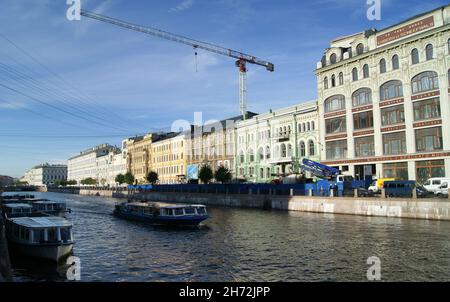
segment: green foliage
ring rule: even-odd
[[[154,185],[158,182],[159,178],[158,174],[156,172],[152,171],[147,175],[147,180],[150,184]]]
[[[81,184],[84,185],[97,185],[98,181],[97,183],[97,180],[90,177],[82,180],[81,179]]]
[[[119,183],[119,185],[121,185],[125,183],[125,176],[122,174],[118,174],[115,178],[115,182]]]
[[[75,180],[68,180],[67,183],[67,185],[74,185],[72,186],[77,185],[77,181]]]
[[[127,172],[124,176],[125,183],[129,184],[127,185],[131,185],[135,182],[135,178],[134,176],[131,172]]]
[[[224,167],[225,166],[220,166],[216,171],[214,177],[216,180],[217,181],[223,184],[225,183],[229,183],[231,181],[232,177],[232,175],[228,168]]]
[[[207,184],[214,178],[212,169],[211,168],[209,165],[204,165],[200,168],[199,175],[199,179],[203,182],[201,183]]]

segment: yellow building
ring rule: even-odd
[[[138,183],[147,183],[146,177],[151,170],[151,160],[152,142],[153,134],[147,134],[147,135],[127,139],[123,142],[124,150],[126,147],[127,153],[127,170],[133,174]]]
[[[159,177],[159,184],[176,184],[185,182],[186,174],[186,143],[190,136],[189,134],[181,133],[169,133],[165,135],[161,135],[152,142],[152,151],[151,170],[157,173]]]

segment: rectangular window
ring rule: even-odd
[[[372,128],[373,126],[373,112],[371,111],[367,111],[369,112],[363,112],[358,114],[354,114],[353,118],[354,124],[354,129],[357,130],[361,129]]]
[[[355,157],[363,157],[374,156],[375,154],[374,143],[374,139],[373,135],[368,137],[358,138],[355,139]]]
[[[415,121],[419,121],[429,119],[437,118],[441,117],[440,99],[438,98],[432,98],[434,99],[430,99],[423,101],[416,102],[413,104],[414,112],[414,119]]]
[[[408,180],[409,176],[408,175],[408,165],[405,161],[401,163],[383,164],[383,177],[386,178],[393,178],[397,180]]]
[[[385,126],[399,124],[404,123],[405,121],[404,107],[405,106],[401,105],[400,106],[396,106],[387,108],[381,110],[382,125]]]
[[[405,132],[398,132],[396,133],[384,134],[383,137],[383,141],[384,155],[395,155],[406,154],[406,137]]]
[[[339,118],[329,119],[328,119],[325,121],[326,125],[326,134],[330,134],[346,132],[346,117],[337,117]]]
[[[326,156],[328,160],[333,159],[343,159],[347,158],[347,140],[342,140],[338,141],[326,142]]]
[[[422,152],[438,150],[442,150],[443,148],[442,127],[436,127],[434,128],[421,129],[415,131],[416,141],[416,149],[418,152]]]
[[[418,182],[422,184],[431,178],[444,177],[445,177],[445,165],[444,160],[435,160],[433,161],[418,161],[416,164],[416,178]]]

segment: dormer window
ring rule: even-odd
[[[357,45],[356,50],[357,55],[360,55],[364,53],[364,45],[361,43]]]
[[[330,62],[331,64],[335,64],[337,61],[337,57],[335,53],[333,53],[330,57]]]

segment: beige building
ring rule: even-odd
[[[159,184],[176,184],[185,182],[186,178],[186,164],[187,162],[186,157],[187,143],[190,138],[190,134],[188,133],[170,133],[163,135],[161,135],[152,142],[152,159],[151,170],[157,173],[159,177]]]
[[[147,183],[146,178],[148,174],[151,170],[151,164],[152,142],[153,134],[148,134],[146,135],[127,139],[123,141],[123,149],[126,149],[127,157],[127,170],[133,174],[138,183]]]
[[[317,66],[319,116],[321,132],[320,139],[326,150],[322,155],[322,159],[325,164],[337,167],[359,178],[366,176],[387,177],[423,181],[430,177],[450,176],[450,106],[449,93],[450,57],[450,5],[414,17],[408,20],[381,30],[370,30],[334,40]]]

